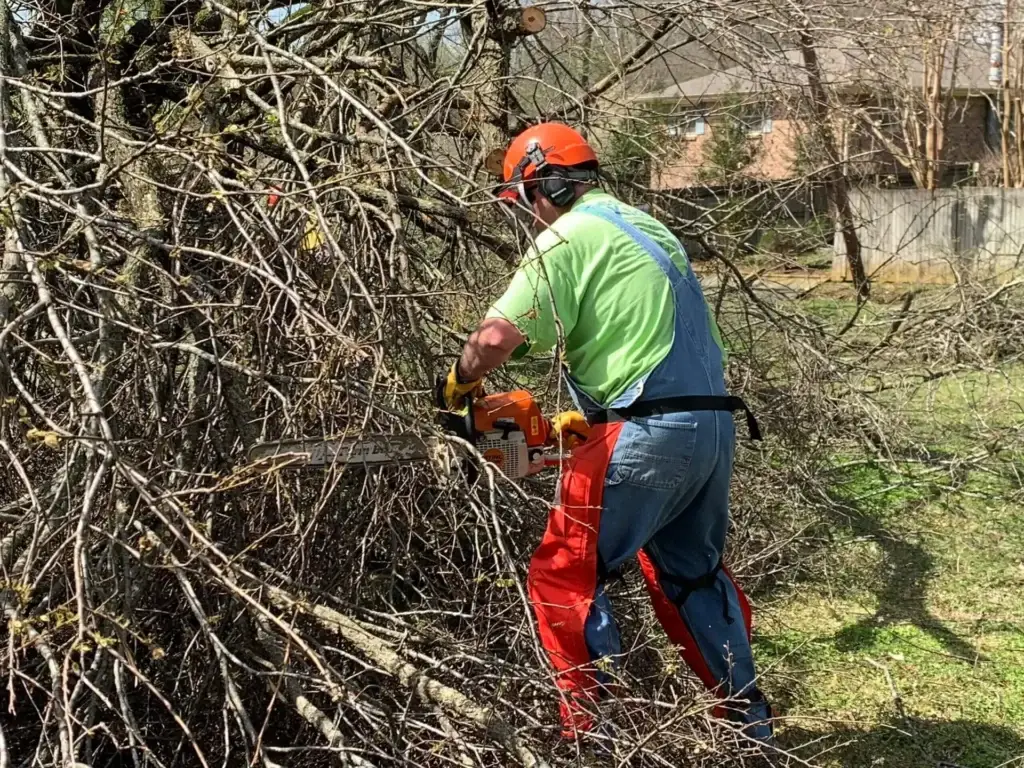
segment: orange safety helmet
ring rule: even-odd
[[[513,140],[503,158],[503,186],[497,197],[511,203],[527,201],[524,183],[550,174],[538,173],[547,167],[571,168],[586,163],[597,163],[597,155],[581,134],[564,124],[551,122],[536,125],[526,129]],[[596,169],[588,170],[564,171],[553,174],[557,180],[553,187],[554,195],[542,184],[542,190],[555,204],[564,205],[572,200],[572,184],[566,181],[595,181],[599,178]],[[559,195],[557,190],[564,190],[564,194]]]

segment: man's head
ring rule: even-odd
[[[503,165],[503,188],[499,195],[506,202],[525,205],[532,209],[538,229],[545,229],[567,211],[588,186],[598,181],[598,161],[595,152],[578,132],[561,123],[544,123],[526,129],[513,140],[505,154]]]

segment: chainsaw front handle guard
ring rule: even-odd
[[[462,421],[461,427],[466,433],[461,436],[475,446],[477,441],[478,434],[476,428],[474,414],[474,408],[473,397],[471,393],[465,394],[466,408],[466,414]]]
[[[445,378],[439,376],[435,383],[435,393],[436,405],[439,411],[439,422],[442,427],[475,446],[478,435],[475,424],[472,393],[465,394],[466,412],[463,416],[449,409],[444,397]]]

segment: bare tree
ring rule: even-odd
[[[1019,188],[1024,185],[1024,136],[1020,129],[1024,115],[1024,106],[1022,102],[1022,89],[1024,85],[1024,38],[1020,21],[1020,7],[1010,0],[997,4],[992,23],[998,26],[998,40],[992,41],[1000,48],[996,73],[999,81],[1000,91],[994,101],[999,117],[1002,183],[1005,188]]]
[[[977,62],[987,57],[987,50],[974,39],[983,28],[980,7],[965,7],[958,3],[932,3],[904,8],[886,2],[876,5],[874,18],[866,19],[854,33],[850,55],[855,57],[860,77],[870,95],[851,105],[851,112],[857,124],[878,142],[886,154],[911,175],[916,186],[923,189],[936,189],[942,184],[946,166],[947,135],[952,122],[958,119],[958,91],[964,91],[965,67],[977,70]]]
[[[836,162],[830,162],[827,166],[825,183],[831,206],[836,218],[837,227],[844,241],[846,256],[851,268],[854,282],[859,296],[866,298],[871,287],[864,266],[854,213],[850,204],[848,186],[844,166]],[[834,117],[829,107],[829,100],[823,84],[821,68],[817,57],[816,42],[806,25],[799,33],[801,53],[806,72],[815,136],[826,158],[838,158],[839,154],[833,133]]]

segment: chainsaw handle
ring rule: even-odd
[[[465,416],[459,416],[455,411],[451,410],[444,395],[445,385],[445,380],[444,376],[438,376],[435,382],[435,404],[438,410],[439,424],[445,429],[475,445],[477,434],[474,417],[473,398],[471,393],[467,393],[464,397],[467,409]]]
[[[475,446],[477,432],[476,432],[474,415],[473,398],[471,393],[466,393],[465,398],[467,411],[463,421],[463,428],[465,432],[464,438],[469,442]]]

